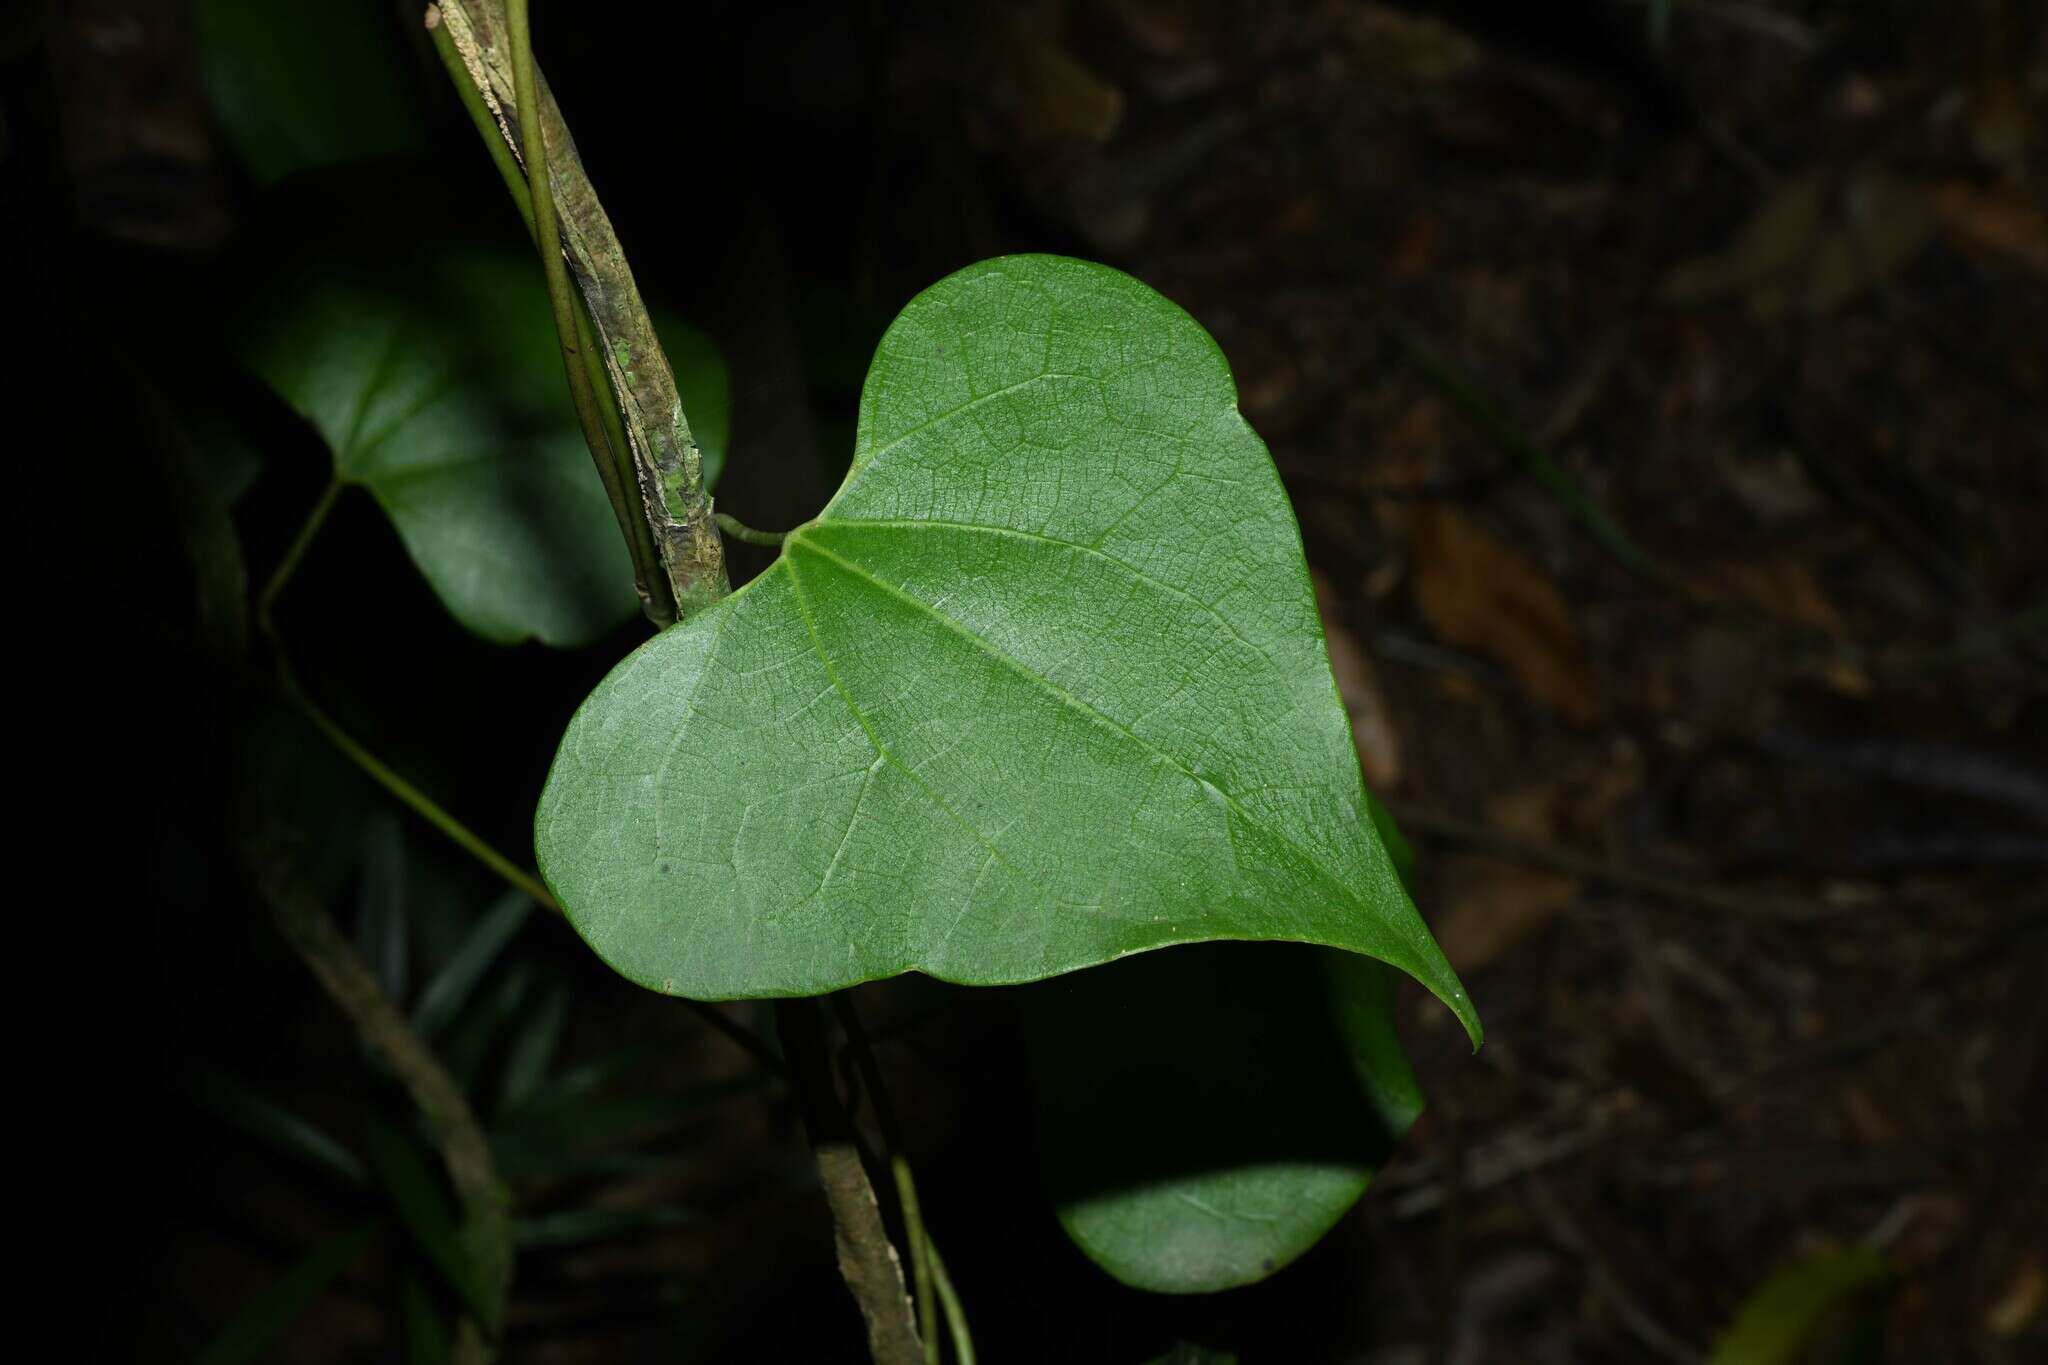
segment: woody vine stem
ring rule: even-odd
[[[780,541],[714,512],[702,480],[702,462],[670,370],[615,235],[580,162],[559,109],[533,61],[527,0],[447,0],[426,10],[426,24],[441,60],[529,229],[544,267],[572,403],[633,558],[642,602],[657,628],[685,619],[729,593],[719,529],[754,544]],[[963,1311],[923,1222],[916,1190],[874,1059],[848,999],[834,1000],[873,1097],[919,1297],[913,1305],[900,1257],[888,1237],[866,1147],[834,1084],[821,1014],[815,1000],[778,1001],[777,1025],[835,1227],[840,1269],[867,1323],[870,1350],[879,1365],[939,1365],[938,1320],[943,1313],[956,1360],[973,1365],[974,1354]]]

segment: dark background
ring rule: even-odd
[[[900,304],[950,269],[1009,250],[1063,251],[1123,267],[1183,305],[1217,337],[1297,505],[1367,773],[1422,853],[1420,903],[1488,1023],[1475,1058],[1446,1014],[1407,993],[1400,1019],[1431,1107],[1377,1186],[1322,1246],[1263,1286],[1198,1301],[1121,1291],[1070,1249],[1038,1194],[1016,1030],[1001,996],[898,982],[859,991],[904,1114],[928,1209],[989,1360],[1142,1362],[1183,1341],[1266,1361],[1696,1360],[1769,1271],[1827,1246],[1879,1245],[1898,1279],[1831,1342],[1889,1361],[2038,1361],[2048,1332],[2042,1043],[2048,1040],[2048,548],[2048,29],[2040,3],[1676,3],[1412,3],[537,4],[537,49],[643,285],[715,335],[734,375],[734,441],[719,505],[757,526],[790,526],[820,506],[844,465],[865,358]],[[230,413],[263,462],[235,517],[253,574],[268,573],[326,477],[318,445],[226,359],[208,307],[264,204],[209,122],[187,10],[173,0],[79,0],[7,19],[5,157],[18,338],[53,363],[8,385],[63,435],[23,441],[11,516],[22,624],[100,741],[47,801],[105,834],[69,895],[58,963],[87,954],[65,1036],[71,1227],[101,1301],[86,1330],[106,1359],[184,1359],[353,1206],[191,1101],[177,1079],[202,1061],[337,1130],[390,1100],[390,1087],[250,902],[224,846],[228,793],[254,787],[301,829],[308,863],[349,923],[366,825],[404,848],[416,975],[450,953],[495,888],[333,760],[260,686],[210,673],[191,648],[190,582],[163,516],[146,384]],[[522,1256],[508,1360],[856,1360],[859,1338],[788,1099],[700,1023],[608,974],[561,927],[535,915],[506,960],[571,1002],[563,1065],[628,1058],[595,1095],[661,1102],[604,1138],[643,1158],[531,1185],[531,1211],[677,1209],[689,1220]],[[294,588],[286,630],[308,684],[392,763],[516,853],[561,722],[640,630],[575,655],[480,645],[451,626],[366,498],[346,503]],[[420,230],[451,205],[517,230],[482,151],[397,4],[390,31],[434,131]],[[313,1304],[278,1356],[308,1362],[398,1358],[400,1253],[379,1251]]]

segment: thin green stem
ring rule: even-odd
[[[923,1343],[927,1365],[940,1365],[940,1347],[937,1337],[938,1306],[935,1292],[931,1245],[924,1225],[913,1175],[907,1160],[899,1151],[891,1151],[890,1164],[906,1231],[907,1250],[911,1261],[920,1339]]]
[[[332,746],[399,801],[509,885],[532,897],[537,903],[561,917],[563,908],[542,881],[499,851],[368,750],[314,701],[293,672],[272,612],[276,602],[291,581],[329,515],[345,484],[333,479],[323,492],[259,597],[257,625],[270,643],[280,691],[298,708]],[[709,1025],[779,1077],[788,1074],[784,1061],[763,1040],[706,1002],[685,999],[684,1003]]]
[[[303,687],[292,669],[274,615],[274,606],[295,575],[326,522],[345,484],[337,478],[329,481],[258,598],[258,627],[270,642],[280,688],[289,699],[339,752],[406,806],[512,886],[559,913],[559,904],[539,880],[513,863],[368,750],[325,712]]]
[[[455,45],[448,25],[442,21],[438,7],[428,10],[427,27],[431,41],[473,125],[484,142],[505,186],[530,234],[534,232],[535,218],[531,195],[523,172],[502,134],[495,115],[472,80]]]
[[[934,1286],[944,1311],[950,1338],[958,1365],[975,1365],[976,1356],[963,1305],[939,1254],[935,1246],[928,1248]]]
[[[745,543],[768,547],[781,547],[788,533],[757,530],[722,512],[713,512],[714,520],[723,533]]]
[[[259,595],[257,605],[257,623],[267,633],[273,633],[272,612],[275,603],[298,570],[310,547],[324,525],[345,486],[339,478],[333,478],[323,489],[309,515]]]
[[[640,508],[637,482],[627,474],[622,420],[605,421],[593,383],[590,327],[578,313],[578,297],[567,272],[549,177],[546,138],[538,116],[538,84],[534,66],[526,0],[509,0],[507,7],[517,107],[522,128],[528,132],[524,145],[532,231],[543,268],[572,402],[592,458],[634,562],[636,584],[649,615],[659,627],[674,619],[656,585],[663,577],[651,531]]]
[[[285,693],[324,737],[341,753],[408,808],[501,879],[559,917],[563,916],[562,906],[545,885],[498,850],[369,751],[312,700],[291,671],[273,631],[280,685]],[[786,1065],[763,1040],[707,1002],[686,999],[682,1002],[697,1016],[775,1075],[786,1075]]]
[[[1535,439],[1501,414],[1473,382],[1416,337],[1397,327],[1392,335],[1409,363],[1478,431],[1537,480],[1604,550],[1626,567],[1658,585],[1689,600],[1698,600],[1692,588],[1634,541]]]
[[[526,872],[377,757],[333,720],[303,689],[279,653],[279,676],[285,693],[335,748],[400,802],[508,884],[525,893],[543,906],[558,913],[561,906],[536,876]]]

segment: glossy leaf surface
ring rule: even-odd
[[[505,644],[531,638],[562,647],[584,644],[619,626],[638,611],[630,560],[572,410],[541,273],[529,254],[475,247],[359,266],[304,261],[274,276],[241,331],[241,350],[251,367],[318,430],[332,453],[337,476],[374,494],[437,595],[464,627]],[[705,336],[683,323],[656,317],[703,450],[708,480],[722,462],[730,406],[723,360]]]
[[[1293,940],[1351,949],[1411,972],[1478,1032],[1472,1007],[1405,894],[1370,820],[1347,721],[1333,682],[1294,518],[1265,447],[1239,414],[1228,364],[1200,326],[1154,291],[1111,269],[1057,257],[989,261],[949,277],[911,302],[881,342],[864,389],[854,465],[826,511],[790,535],[776,564],[736,594],[638,649],[595,690],[566,733],[537,815],[542,870],[582,935],[622,974],[655,988],[701,998],[807,995],[914,969],[968,985],[1029,982],[1157,947],[1219,939]]]

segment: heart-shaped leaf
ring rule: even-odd
[[[825,512],[789,536],[775,565],[723,602],[649,642],[614,670],[571,721],[537,813],[537,855],[577,929],[612,966],[643,985],[700,998],[809,995],[914,969],[967,985],[1028,982],[1166,945],[1221,939],[1309,941],[1359,952],[1411,972],[1479,1035],[1473,1008],[1403,891],[1370,821],[1348,724],[1332,678],[1295,522],[1268,453],[1238,412],[1229,369],[1213,341],[1182,310],[1118,271],[1062,258],[1017,256],[962,270],[914,299],[881,342],[865,387],[853,468]]]
[[[1389,969],[1355,954],[1290,945],[1209,944],[1146,955],[1045,983],[1026,992],[1025,1022],[1038,1108],[1042,1172],[1062,1225],[1084,1253],[1121,1281],[1138,1288],[1171,1293],[1213,1292],[1262,1280],[1307,1250],[1353,1205],[1421,1110],[1421,1097],[1393,1029]]]
[[[332,451],[336,476],[371,491],[390,518],[419,568],[453,616],[483,638],[509,643],[532,637],[559,647],[586,644],[620,625],[637,611],[631,562],[573,414],[541,273],[529,253],[466,247],[369,263],[303,262],[271,277],[241,332],[240,350],[252,368],[318,430]],[[723,359],[703,334],[669,317],[656,317],[712,478],[721,462],[730,410]]]

